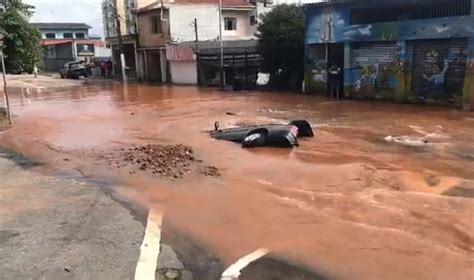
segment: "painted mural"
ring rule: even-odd
[[[351,95],[393,97],[394,100],[409,102],[432,101],[439,103],[471,104],[474,109],[474,76],[473,72],[474,50],[474,15],[413,20],[367,24],[350,24],[351,5],[337,5],[333,6],[308,6],[306,10],[306,43],[308,48],[331,43],[345,43],[346,53],[350,55],[344,67],[344,85],[346,94]],[[306,55],[306,81],[310,88],[324,89],[327,72],[327,60]]]
[[[464,87],[463,92],[463,100],[464,108],[470,110],[474,110],[474,38],[470,38],[470,43],[469,41],[468,49],[469,57],[466,69],[466,74]]]
[[[327,77],[328,73],[327,68],[328,67],[325,56],[326,56],[326,50],[325,45],[318,45],[308,46],[307,52],[306,65],[306,75],[305,79],[306,83],[306,87],[310,90],[320,92],[325,92],[327,88]]]
[[[351,81],[350,88],[351,92],[355,94],[361,93],[368,94],[393,94],[398,83],[396,75],[399,71],[397,44],[363,44],[353,46],[352,53],[352,68],[350,72]]]
[[[337,11],[329,9],[325,9],[320,11],[308,11],[308,15],[306,34],[306,44],[341,42],[384,41],[394,41],[400,38],[407,40],[430,39],[458,37],[468,37],[474,35],[474,16],[451,17],[417,20],[411,20],[395,22],[387,22],[371,24],[364,24],[350,25],[349,9],[342,9]]]
[[[453,103],[456,99],[461,99],[464,85],[464,79],[466,75],[467,55],[467,40],[459,39],[453,39],[450,40],[421,41],[410,43],[409,47],[412,59],[412,71],[411,88],[414,94],[423,100],[427,99],[436,100],[446,100]]]

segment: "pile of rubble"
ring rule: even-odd
[[[120,168],[132,165],[137,167],[140,171],[150,171],[155,174],[168,178],[172,178],[176,179],[181,178],[186,174],[191,172],[193,164],[203,162],[194,156],[194,152],[191,147],[179,144],[177,145],[168,145],[148,144],[150,145],[137,146],[127,149],[123,149],[119,150],[119,154],[115,153],[111,153],[105,157],[109,162],[110,166],[114,161],[118,169]],[[220,174],[217,168],[212,166],[199,167],[200,173],[206,176],[219,177]],[[133,175],[136,171],[129,172]]]

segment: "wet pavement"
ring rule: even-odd
[[[205,270],[214,271],[212,278],[240,257],[262,247],[270,249],[273,255],[311,271],[321,279],[474,279],[474,202],[474,114],[441,107],[429,107],[373,102],[335,101],[318,97],[286,93],[246,92],[223,92],[209,88],[154,86],[131,84],[81,82],[81,86],[34,87],[35,81],[10,89],[14,115],[14,126],[0,135],[0,145],[20,152],[26,157],[44,164],[33,169],[39,172],[68,175],[105,182],[117,187],[112,190],[126,201],[148,208],[165,210],[165,233],[185,265],[194,267],[194,274],[206,280]],[[104,156],[114,151],[147,144],[169,145],[182,144],[192,147],[195,156],[208,165],[218,167],[221,177],[209,177],[197,172],[189,172],[181,178],[164,178],[152,173],[109,165]],[[245,123],[287,122],[295,119],[306,119],[314,125],[316,138],[302,140],[299,148],[291,149],[262,148],[245,150],[236,144],[211,139],[207,134],[217,119],[223,128]],[[263,259],[267,267],[277,267],[281,260]],[[202,257],[202,264],[185,259],[189,251],[195,261]],[[257,263],[248,270],[254,270],[263,264]],[[212,266],[205,261],[216,261]]]

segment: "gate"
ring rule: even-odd
[[[391,94],[395,88],[396,84],[396,79],[394,76],[397,70],[397,47],[395,43],[358,43],[352,45],[352,57],[351,66],[352,64],[351,76],[352,88],[354,93],[374,94],[387,93]]]
[[[433,40],[413,41],[408,44],[407,49],[413,52],[413,62],[412,71],[411,90],[422,100],[431,100],[446,103],[453,103],[456,96],[462,96],[465,75],[466,73],[467,47],[467,39],[447,39],[445,40]]]

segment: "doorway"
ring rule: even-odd
[[[161,51],[147,51],[149,52],[145,52],[147,56],[146,63],[147,63],[147,67],[146,68],[148,72],[146,77],[147,77],[148,82],[155,83],[162,83],[161,63],[160,52]]]
[[[330,86],[329,75],[329,69],[332,64],[332,62],[335,62],[341,70],[339,76],[339,83],[340,87],[339,91],[339,96],[341,99],[344,95],[344,43],[334,43],[330,44],[327,44],[327,65],[328,75],[327,92],[330,97],[331,84]]]

